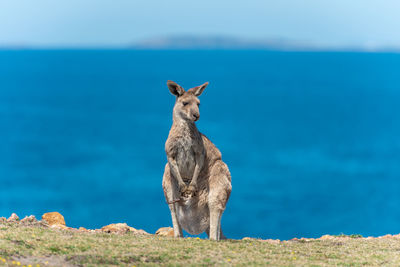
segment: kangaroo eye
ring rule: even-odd
[[[184,106],[188,105],[188,102],[184,102],[182,103],[183,105]]]

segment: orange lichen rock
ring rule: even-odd
[[[161,236],[167,236],[174,237],[174,231],[172,227],[163,227],[159,229],[158,229],[155,234]]]
[[[66,224],[64,218],[60,213],[56,212],[50,212],[42,215],[42,220],[46,221],[50,226],[55,225],[61,225],[65,226]]]

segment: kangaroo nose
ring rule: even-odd
[[[198,114],[193,114],[193,115],[195,119],[196,122],[199,118],[201,116]]]

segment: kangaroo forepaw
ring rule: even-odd
[[[185,184],[181,184],[179,187],[179,191],[181,195],[182,197],[184,193],[186,190],[187,192],[188,186]]]
[[[182,197],[186,198],[190,198],[196,196],[197,192],[197,190],[196,186],[192,185],[189,185],[186,189],[186,190],[181,193]]]

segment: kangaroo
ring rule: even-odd
[[[173,122],[165,146],[168,162],[165,167],[162,184],[165,197],[170,209],[175,237],[183,237],[182,228],[191,234],[195,235],[206,232],[210,240],[226,239],[221,230],[221,218],[231,192],[231,177],[228,167],[222,160],[221,153],[211,141],[197,129],[195,122],[200,118],[199,108],[200,102],[198,98],[207,86],[208,82],[186,91],[176,83],[168,80],[167,85],[171,93],[177,97],[173,110]]]

